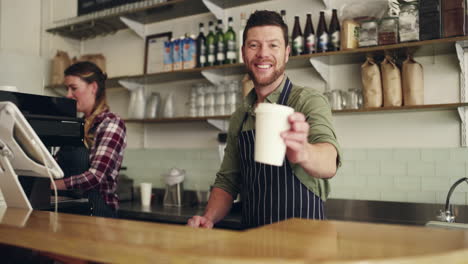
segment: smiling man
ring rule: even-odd
[[[242,225],[247,228],[264,225],[294,217],[313,219],[325,219],[323,204],[330,191],[328,179],[334,176],[340,163],[339,148],[331,120],[331,109],[326,99],[315,90],[294,85],[285,74],[285,68],[289,58],[288,28],[278,13],[270,11],[257,11],[250,16],[244,31],[242,52],[247,71],[254,83],[254,88],[247,96],[243,105],[238,108],[231,118],[225,154],[207,205],[203,216],[194,216],[188,220],[188,226],[210,228],[228,214],[234,198],[240,192],[242,203]],[[282,166],[278,167],[254,162],[255,122],[255,107],[262,102],[282,104],[292,107],[296,111],[289,118],[291,129],[282,133],[282,137],[287,147],[286,158]]]

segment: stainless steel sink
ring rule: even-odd
[[[450,229],[467,229],[468,231],[468,224],[462,223],[449,222],[435,221],[430,221],[426,223],[427,228],[428,227],[436,227]]]

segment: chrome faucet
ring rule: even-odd
[[[451,186],[447,195],[445,207],[445,211],[443,211],[441,210],[439,215],[438,218],[440,221],[445,222],[455,222],[455,216],[451,210],[450,205],[450,198],[454,190],[459,184],[463,182],[467,182],[468,184],[468,178],[465,177],[458,180]]]

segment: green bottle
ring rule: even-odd
[[[225,64],[232,64],[237,62],[237,58],[236,39],[236,35],[233,29],[233,18],[229,16],[228,23],[228,29],[224,35],[224,40],[226,49],[225,60]]]
[[[205,64],[203,65],[206,67],[215,65],[216,57],[216,38],[214,32],[214,25],[212,21],[210,21],[209,24],[209,32],[206,38],[207,54],[207,60]]]
[[[223,24],[221,18],[219,21],[218,19],[216,38],[215,36],[216,50],[216,59],[215,64],[217,65],[221,65],[224,63],[225,57],[225,48],[224,41]]]

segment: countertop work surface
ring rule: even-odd
[[[41,211],[30,212],[21,209],[9,208],[4,210],[0,218],[0,243],[8,245],[32,249],[50,254],[66,256],[80,260],[110,263],[364,263],[432,263],[468,263],[468,231],[424,227],[335,221],[322,221],[298,219],[292,219],[263,227],[241,231],[231,231],[216,229],[197,229],[186,226],[118,219],[114,219]]]
[[[124,202],[120,204],[119,213],[119,217],[123,219],[150,221],[156,222],[178,224],[186,224],[189,218],[195,215],[203,215],[205,208],[204,206],[196,206],[168,207],[161,204],[153,204],[149,207],[143,207],[139,201],[135,201],[131,202]],[[230,212],[223,220],[216,224],[216,227],[238,230],[242,229],[241,222],[241,208],[236,204],[234,204]]]

